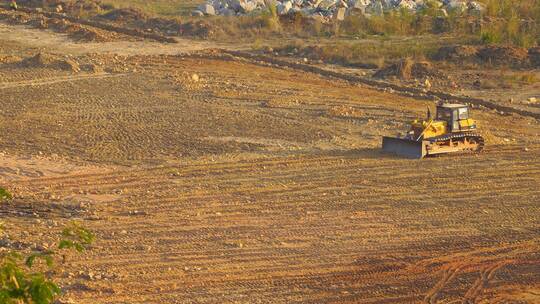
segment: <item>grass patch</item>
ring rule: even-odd
[[[389,63],[394,63],[404,58],[411,58],[415,60],[424,60],[433,56],[441,45],[441,40],[444,40],[446,44],[451,44],[457,40],[462,41],[467,41],[472,38],[465,37],[450,39],[446,39],[436,36],[427,35],[408,39],[393,39],[385,37],[377,37],[369,39],[351,40],[322,39],[315,42],[307,42],[303,40],[296,40],[290,43],[285,43],[274,48],[275,51],[283,55],[291,55],[308,58],[312,60],[321,60],[327,62],[356,66],[360,66],[376,68],[380,68]]]
[[[531,85],[540,82],[540,80],[536,74],[529,72],[524,72],[522,73],[518,73],[510,75],[505,75],[504,78],[507,82],[514,84],[527,85]]]
[[[118,8],[136,8],[153,15],[164,16],[168,17],[172,16],[187,15],[200,4],[205,3],[205,0],[105,0],[104,3],[113,5]]]

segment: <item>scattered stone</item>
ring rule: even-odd
[[[203,4],[198,7],[199,8],[197,9],[205,15],[216,15],[216,12],[214,8],[215,7],[210,4]]]
[[[277,5],[277,11],[279,15],[284,15],[288,13],[292,8],[292,2],[290,1],[284,1],[284,2]]]
[[[199,75],[194,73],[194,74],[191,75],[191,80],[195,82],[198,82],[200,79]]]

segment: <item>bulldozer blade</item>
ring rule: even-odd
[[[413,158],[420,159],[426,156],[427,154],[426,146],[423,141],[417,141],[413,140],[396,138],[388,137],[383,137],[382,148],[383,152],[390,153],[402,156],[409,158]]]

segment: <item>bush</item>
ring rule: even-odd
[[[25,303],[32,304],[50,304],[60,295],[61,291],[56,283],[42,271],[34,271],[35,263],[41,260],[45,262],[46,269],[51,269],[54,265],[54,258],[58,253],[54,251],[46,251],[44,252],[34,252],[26,255],[16,252],[10,252],[0,256],[0,303],[11,304]],[[86,229],[76,222],[72,222],[62,231],[62,238],[58,245],[58,250],[67,249],[74,249],[80,252],[84,250],[94,241],[95,237],[93,233]]]
[[[0,187],[0,201],[2,201],[9,200],[13,198],[11,193],[9,192],[5,189]]]

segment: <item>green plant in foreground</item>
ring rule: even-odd
[[[0,304],[50,304],[60,295],[61,291],[59,287],[50,277],[40,270],[34,271],[35,265],[37,261],[41,260],[45,262],[46,269],[51,270],[54,264],[54,258],[57,252],[52,251],[36,252],[32,253],[25,256],[16,252],[7,253],[0,257]],[[95,235],[87,229],[83,227],[77,222],[70,222],[64,229],[61,235],[62,237],[58,245],[58,250],[69,249],[74,249],[79,252],[83,251],[95,240]]]
[[[81,224],[77,222],[72,222],[66,226],[62,232],[62,239],[59,244],[59,249],[74,249],[80,252],[84,251],[88,245],[92,244],[95,239],[95,235],[87,229],[81,226]]]
[[[31,267],[26,267],[21,266],[22,255],[11,253],[2,258],[0,269],[0,303],[10,304],[13,303],[24,303],[47,304],[52,302],[61,292],[59,287],[52,281],[47,278],[43,273],[37,272],[31,272]]]
[[[5,189],[0,187],[0,201],[9,200],[13,198],[11,193],[9,192]]]

